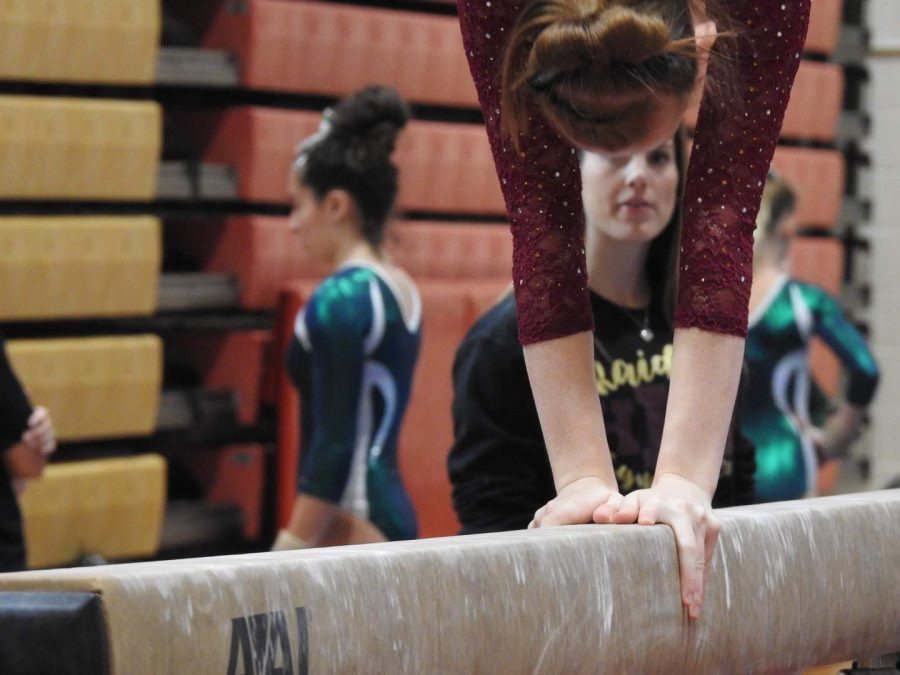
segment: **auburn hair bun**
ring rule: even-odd
[[[529,69],[563,73],[577,71],[612,68],[619,64],[625,65],[636,64],[668,51],[672,47],[671,28],[659,17],[643,14],[626,5],[614,5],[572,19],[551,24],[535,38],[529,60]]]
[[[646,126],[636,117],[652,115],[661,97],[674,96],[686,100],[694,88],[699,70],[699,54],[694,34],[691,0],[532,0],[526,3],[510,32],[501,72],[501,124],[515,146],[529,125],[528,120],[536,105],[558,130],[588,146],[614,149],[627,144],[631,136]],[[606,115],[602,109],[603,97],[627,97],[632,107],[613,109]],[[588,115],[581,113],[583,102],[594,98],[601,104]],[[717,7],[717,0],[706,0],[706,12]]]

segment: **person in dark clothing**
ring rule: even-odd
[[[3,458],[0,462],[0,572],[20,571],[26,567],[26,552],[21,515],[16,495],[24,489],[26,480],[40,477],[48,456],[55,450],[56,444],[52,423],[48,411],[41,407],[33,408],[19,380],[8,361],[5,344],[0,337],[0,454]]]
[[[614,158],[584,152],[581,163],[586,226],[588,278],[594,322],[594,377],[602,408],[619,490],[623,494],[650,487],[662,436],[672,358],[674,304],[680,220],[679,199],[683,175],[683,143],[680,136],[648,152]],[[516,304],[509,293],[474,325],[457,351],[453,372],[454,388],[453,414],[455,439],[448,458],[454,505],[464,534],[524,528],[529,525],[536,511],[555,496],[554,480],[517,333]],[[753,502],[754,451],[733,421],[714,503],[715,507]]]

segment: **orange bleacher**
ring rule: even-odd
[[[833,141],[837,133],[843,106],[844,84],[843,69],[837,64],[803,61],[800,65],[785,115],[782,130],[782,137],[819,141]]]
[[[459,528],[451,503],[451,490],[446,467],[446,456],[453,438],[450,408],[452,399],[451,376],[453,357],[457,346],[474,320],[473,309],[463,288],[440,281],[419,282],[423,310],[422,327],[422,342],[410,400],[399,441],[399,462],[404,482],[413,501],[419,522],[420,537],[453,535]]]
[[[830,54],[837,46],[841,28],[843,5],[843,0],[814,0],[811,5],[810,21],[805,48],[807,52]],[[456,0],[415,0],[424,4],[456,4]]]
[[[270,365],[273,375],[269,377],[273,383],[278,423],[276,444],[275,507],[277,527],[283,527],[290,517],[296,492],[296,477],[299,464],[300,432],[300,398],[286,370],[284,358],[293,335],[296,315],[307,301],[315,286],[315,281],[297,280],[283,286],[280,294],[272,340],[273,347]]]
[[[801,61],[783,121],[782,134],[783,138],[829,142],[834,140],[838,130],[842,110],[844,87],[844,77],[842,68],[836,64],[807,61]],[[690,128],[695,128],[699,109],[699,100],[695,100],[685,115],[684,122]]]
[[[811,4],[811,10],[809,28],[805,47],[806,51],[827,54],[833,52],[837,46],[841,28],[843,8],[843,0],[814,0]]]
[[[328,273],[328,268],[307,258],[295,236],[289,231],[287,218],[271,216],[241,216],[228,218],[221,222],[200,223],[171,234],[181,251],[192,256],[199,267],[206,272],[235,274],[239,282],[241,306],[246,309],[261,310],[275,307],[280,289],[288,281],[296,278],[319,279]],[[416,277],[457,280],[484,277],[511,277],[511,238],[505,225],[400,221],[388,236],[387,247],[395,261]]]
[[[795,187],[798,198],[797,211],[801,227],[814,227],[829,229],[835,226],[839,216],[844,196],[846,172],[844,155],[836,150],[824,150],[781,146],[777,148],[771,166]]]
[[[201,29],[203,47],[228,50],[237,57],[243,85],[253,89],[300,92],[305,94],[342,95],[375,81],[394,86],[411,102],[472,107],[477,105],[475,90],[469,75],[457,18],[360,6],[276,0],[254,0],[242,4],[238,10],[232,2],[218,2],[204,13],[193,12],[194,24]]]
[[[474,281],[480,279],[511,279],[512,241],[508,228],[503,224],[451,223],[416,221],[400,221],[393,230],[386,247],[394,260],[417,279],[435,279],[451,281]]]
[[[246,443],[226,446],[222,448],[194,449],[183,454],[183,460],[191,474],[199,484],[205,499],[212,504],[226,504],[238,506],[242,515],[242,530],[246,539],[253,540],[261,534],[265,483],[265,451],[263,445],[256,443]]]
[[[399,142],[395,158],[402,174],[397,209],[420,212],[503,215],[505,210],[483,126],[413,121]],[[297,142],[316,130],[320,117],[315,113],[245,107],[230,110],[209,125],[202,152],[207,161],[231,165],[237,170],[240,196],[248,202],[287,203],[287,178]],[[799,210],[803,225],[831,227],[837,219],[843,197],[844,161],[839,151],[804,148],[779,147],[772,165],[796,185],[801,195]]]
[[[191,365],[206,391],[233,391],[237,398],[236,416],[239,423],[246,425],[254,424],[258,418],[264,367],[271,337],[268,331],[258,330],[203,333],[195,332],[170,336],[168,343],[170,349]]]
[[[422,345],[413,386],[413,393],[400,436],[399,458],[401,474],[413,501],[419,521],[419,537],[445,536],[457,533],[460,526],[452,506],[451,489],[445,460],[453,441],[451,408],[452,400],[452,366],[456,349],[469,329],[483,312],[500,299],[509,282],[505,278],[485,279],[458,283],[430,280],[418,282],[423,304]]]
[[[171,232],[171,240],[175,241],[182,254],[190,256],[201,271],[212,273],[228,273],[238,276],[241,307],[249,310],[272,309],[276,304],[280,287],[287,281],[299,277],[321,277],[327,269],[312,264],[305,256],[294,236],[289,232],[287,218],[271,216],[233,216],[220,221],[209,221]]]
[[[816,284],[835,296],[840,296],[844,266],[844,246],[840,240],[832,237],[797,237],[792,240],[789,252],[789,267],[792,275],[804,281]]]
[[[203,11],[193,11],[194,25],[201,30],[203,47],[228,50],[238,58],[243,85],[256,89],[331,95],[342,95],[374,81],[394,86],[411,102],[473,107],[478,103],[469,74],[456,18],[422,13],[381,9],[369,6],[352,6],[310,2],[286,2],[282,0],[252,0],[236,8],[232,3],[220,1],[206,4]],[[815,0],[812,11],[806,49],[811,52],[830,53],[838,42],[843,0]],[[454,0],[440,0],[446,4],[454,4]]]
[[[485,130],[479,125],[430,122],[412,122],[398,143],[396,159],[401,171],[401,182],[398,198],[398,208],[403,210],[437,212],[457,214],[479,214],[506,215],[504,203]]]
[[[506,214],[484,127],[478,125],[412,121],[399,140],[395,156],[401,175],[397,207],[402,210],[466,214]],[[207,162],[227,164],[235,168],[238,176],[238,189],[241,199],[254,202],[283,203],[288,202],[287,179],[298,142],[317,130],[322,115],[311,112],[242,107],[230,109],[220,116],[210,117],[199,116],[190,121],[199,145],[199,153]]]

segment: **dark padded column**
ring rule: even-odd
[[[0,673],[7,675],[108,675],[109,667],[106,634],[99,594],[72,592],[0,592]]]

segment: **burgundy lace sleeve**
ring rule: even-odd
[[[507,0],[458,0],[458,9],[465,47],[483,111],[488,134],[509,217],[513,240],[513,275],[518,313],[519,338],[523,345],[592,329],[591,311],[587,289],[583,242],[584,226],[579,165],[575,150],[555,133],[537,112],[530,118],[529,135],[524,141],[521,154],[516,152],[500,130],[500,96],[499,75],[506,38],[523,4]]]
[[[676,325],[745,336],[752,258],[752,233],[765,177],[774,151],[806,33],[810,0],[740,0],[726,3],[741,32],[734,97],[716,104],[714,97],[703,96],[687,181]],[[500,92],[498,76],[507,34],[523,4],[501,0],[457,0],[465,47],[481,105],[513,232],[513,276],[518,310],[520,342],[527,344],[592,329],[585,270],[580,174],[575,150],[555,133],[536,111],[530,120],[530,130],[521,153],[516,152],[500,130]]]
[[[708,95],[702,100],[686,182],[678,300],[675,318],[675,327],[692,327],[741,336],[746,335],[752,263],[753,233],[761,196],[804,45],[811,0],[745,0],[726,4],[739,30],[737,62],[738,76],[733,98],[716,104]]]

